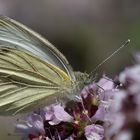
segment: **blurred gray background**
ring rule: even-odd
[[[130,65],[132,62],[132,57],[131,53],[137,51],[140,46],[140,0],[74,0],[0,0],[0,14],[8,16],[30,27],[44,36],[62,52],[67,58],[75,71],[89,72],[93,70],[97,65],[109,55],[115,51],[123,42],[129,38],[131,42],[128,48],[125,48],[112,58],[98,70],[98,73],[105,73],[108,75],[113,77],[121,71],[126,66]]]
[[[106,72],[108,75],[115,76],[124,66],[129,64],[131,59],[130,50],[134,51],[139,47],[140,43],[139,35],[140,35],[140,0],[104,0],[106,1],[98,0],[35,0],[0,0],[0,14],[8,16],[30,27],[44,36],[62,52],[67,58],[74,69],[80,71],[85,72],[89,72],[110,54],[115,50],[120,47],[123,41],[129,38],[131,39],[131,43],[129,48],[124,49],[112,58],[104,65],[99,69],[99,73]]]

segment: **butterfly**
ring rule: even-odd
[[[0,16],[0,115],[9,115],[26,112],[26,111],[31,110],[42,104],[43,105],[50,103],[58,97],[69,97],[74,94],[75,84],[76,86],[77,80],[76,75],[72,69],[64,55],[58,51],[59,50],[55,47],[47,40],[37,33],[25,26],[18,22],[14,20],[4,16]],[[78,77],[82,74],[77,74],[79,75]],[[80,76],[82,77],[85,75]]]

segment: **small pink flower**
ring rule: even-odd
[[[102,88],[101,91],[103,88],[104,91],[111,90],[114,88],[114,81],[113,83],[112,79],[109,78],[104,75],[103,78],[101,78],[97,84],[99,86]]]
[[[106,107],[104,105],[100,105],[96,113],[92,118],[93,120],[97,120],[104,121],[105,115],[107,114]]]
[[[85,86],[81,92],[81,94],[83,98],[87,98],[89,94],[93,94],[97,92],[98,88],[98,86],[94,83],[93,82],[92,84]]]
[[[56,125],[60,123],[61,122],[72,122],[73,121],[73,117],[68,114],[60,104],[56,105],[52,105],[43,109],[45,120],[49,121],[49,124],[52,125]]]

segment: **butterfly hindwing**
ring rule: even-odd
[[[13,114],[18,112],[22,112],[22,110],[32,109],[35,105],[40,104],[44,99],[46,103],[53,98],[58,96],[62,94],[62,92],[64,92],[66,88],[71,88],[71,80],[67,74],[63,71],[57,67],[37,57],[26,51],[22,51],[17,49],[8,48],[4,48],[0,49],[0,114]]]

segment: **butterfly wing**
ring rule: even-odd
[[[22,51],[17,49],[9,48],[4,48],[4,47],[0,49],[0,114],[5,114],[7,115],[14,114],[32,109],[37,105],[41,105],[41,104],[45,105],[46,103],[51,102],[50,100],[54,99],[58,96],[62,96],[63,95],[61,94],[66,92],[66,88],[70,89],[72,85],[70,77],[63,71],[54,65],[50,64],[50,63],[39,58],[26,51]]]
[[[1,46],[5,46],[5,45],[10,47],[21,48],[29,51],[36,55],[45,59],[52,64],[58,67],[66,73],[67,73],[72,80],[75,80],[75,76],[68,62],[64,56],[47,40],[45,39],[37,33],[18,22],[7,17],[1,16],[0,17],[0,42]]]

